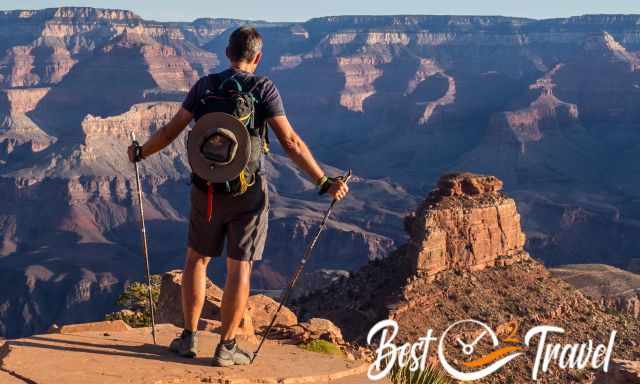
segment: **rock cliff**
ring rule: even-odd
[[[8,89],[0,91],[0,166],[9,162],[10,157],[17,158],[28,156],[33,153],[42,151],[57,140],[55,138],[47,134],[38,127],[26,114],[34,110],[39,102],[49,92],[50,88],[31,88],[29,89]]]
[[[568,265],[556,267],[551,269],[552,274],[579,289],[587,296],[600,305],[603,310],[613,311],[629,315],[637,319],[640,318],[640,275],[622,270],[614,267],[598,264],[581,264],[579,265]]]
[[[472,271],[480,270],[498,265],[507,265],[529,258],[528,253],[524,250],[525,236],[520,227],[520,216],[517,211],[515,201],[501,193],[502,182],[495,177],[467,174],[444,175],[438,182],[438,188],[431,192],[423,204],[406,220],[410,238],[407,247],[407,256],[411,261],[415,271],[432,277],[440,272],[449,270]]]

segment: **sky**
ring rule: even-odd
[[[280,21],[303,21],[319,16],[365,14],[373,15],[388,14],[438,14],[469,15],[497,15],[527,17],[537,19],[599,13],[631,13],[640,14],[640,0],[465,0],[348,0],[242,0],[238,1],[188,0],[177,1],[161,0],[68,0],[64,1],[42,0],[0,0],[0,10],[23,9],[36,9],[63,6],[89,6],[103,8],[129,9],[146,19],[165,21],[190,21],[202,17],[224,17],[255,20]]]

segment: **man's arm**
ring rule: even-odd
[[[280,115],[267,120],[273,130],[286,153],[299,168],[309,175],[311,179],[315,182],[323,177],[324,173],[314,158],[306,144],[294,130],[286,116]]]
[[[267,120],[287,154],[297,166],[307,173],[314,182],[317,182],[325,177],[325,174],[316,161],[306,144],[294,130],[286,116],[281,115]],[[328,193],[334,198],[339,200],[345,197],[348,192],[348,186],[343,181],[338,181],[329,188]]]
[[[193,114],[184,108],[181,108],[171,121],[153,134],[142,147],[142,157],[144,158],[152,155],[161,150],[173,142],[186,127],[193,117]],[[129,147],[129,157],[132,162],[134,159],[134,151],[133,147]]]

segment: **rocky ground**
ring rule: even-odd
[[[131,383],[141,384],[180,383],[188,384],[213,383],[240,384],[261,383],[321,383],[352,384],[368,382],[366,375],[367,364],[314,352],[307,352],[295,346],[269,341],[253,365],[247,367],[215,368],[210,366],[212,353],[218,341],[218,335],[202,331],[200,336],[199,353],[197,359],[186,359],[175,357],[167,348],[169,341],[181,332],[178,328],[168,325],[161,325],[157,327],[158,345],[153,345],[149,328],[122,330],[113,330],[111,326],[97,325],[86,329],[79,325],[69,333],[41,335],[0,343],[0,381],[4,384],[38,384]],[[242,344],[247,348],[252,348],[256,345]]]
[[[462,274],[449,271],[431,285],[417,279],[405,287],[407,308],[402,306],[397,310],[391,311],[391,315],[398,320],[403,340],[414,340],[424,332],[425,327],[442,331],[454,321],[467,318],[476,319],[496,327],[511,321],[517,321],[520,337],[535,325],[550,324],[565,328],[566,334],[560,337],[554,337],[552,341],[569,344],[591,339],[596,343],[607,343],[612,330],[618,331],[613,358],[629,360],[640,360],[640,321],[629,316],[606,312],[573,287],[552,277],[541,264],[533,261],[519,263],[506,267],[474,273]],[[497,375],[486,381],[495,383],[510,382],[517,383],[526,381],[530,376],[534,352],[530,349],[526,360],[516,360]],[[582,371],[563,371],[552,368],[548,375],[540,381],[550,383],[586,381],[592,374]]]
[[[179,335],[183,326],[181,295],[182,272],[178,270],[165,273],[162,277],[156,315],[158,344],[154,346],[150,328],[132,328],[121,319],[101,322],[74,324],[51,328],[49,333],[16,340],[0,340],[0,383],[71,384],[92,382],[109,383],[207,383],[246,384],[253,383],[321,383],[352,384],[369,382],[365,375],[368,368],[367,354],[345,342],[339,328],[326,319],[314,318],[300,323],[292,311],[285,307],[279,312],[274,329],[253,365],[241,367],[215,368],[210,366],[212,354],[219,339],[222,290],[209,280],[207,284],[205,304],[198,327],[198,357],[192,360],[175,357],[167,348],[170,341]],[[260,294],[251,296],[236,337],[242,348],[254,352],[279,304],[269,297]],[[332,347],[331,351],[323,353],[302,348],[321,341]],[[130,318],[134,313],[128,309],[117,313]],[[47,359],[40,357],[46,351]]]

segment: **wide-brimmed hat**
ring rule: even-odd
[[[220,112],[215,112],[204,115],[199,119],[189,135],[187,144],[188,158],[193,172],[200,177],[212,183],[220,183],[233,180],[238,177],[249,161],[251,150],[251,145],[249,133],[245,126],[236,118],[228,114]]]

